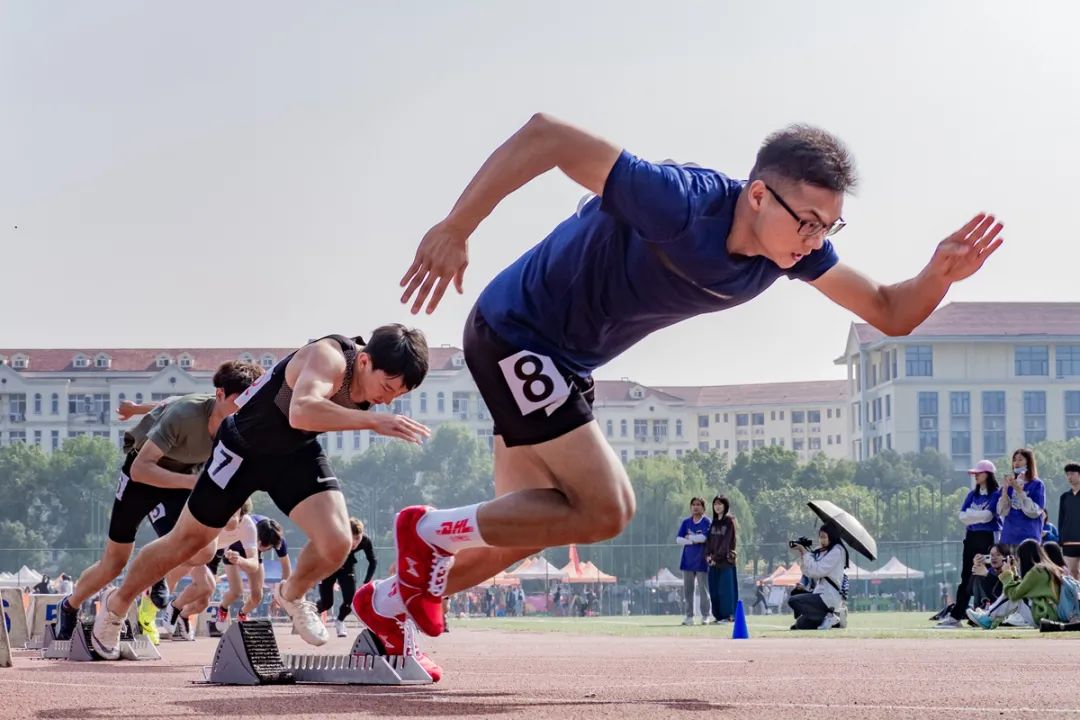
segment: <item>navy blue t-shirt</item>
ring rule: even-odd
[[[519,348],[545,354],[584,377],[653,332],[695,316],[736,306],[757,296],[783,275],[812,282],[839,262],[830,240],[786,271],[762,256],[748,257],[728,254],[726,245],[742,183],[713,170],[647,162],[623,150],[607,178],[602,198],[595,198],[497,276],[479,296],[479,310],[498,336]],[[697,284],[726,297],[718,299],[670,271],[651,249],[649,244],[659,245],[678,269]]]

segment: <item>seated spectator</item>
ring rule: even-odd
[[[988,611],[968,610],[968,618],[984,629],[997,628],[1012,612],[1017,612],[1027,622],[1037,627],[1043,619],[1058,620],[1057,607],[1063,573],[1060,567],[1045,559],[1045,553],[1041,552],[1039,543],[1031,538],[1020,544],[1015,557],[1010,557],[1001,573],[1002,596]]]
[[[992,546],[988,555],[977,555],[973,562],[971,595],[973,608],[986,610],[1002,593],[1002,584],[1000,578],[1006,559],[1010,551],[1007,545],[1001,543],[997,543]]]
[[[1060,537],[1058,529],[1049,520],[1048,511],[1044,508],[1042,512],[1043,525],[1043,529],[1041,541],[1044,544],[1052,542],[1055,543],[1060,543]]]
[[[840,612],[844,607],[843,587],[845,571],[849,564],[849,553],[841,539],[838,528],[833,523],[828,523],[819,530],[818,536],[820,547],[812,551],[798,544],[794,548],[800,555],[799,563],[805,577],[809,579],[813,587],[800,592],[794,591],[787,601],[795,616],[796,621],[791,629],[828,629],[841,624]]]

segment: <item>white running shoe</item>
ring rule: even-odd
[[[935,627],[941,629],[954,629],[959,628],[961,624],[959,620],[951,616],[947,616],[940,620]]]
[[[818,629],[821,630],[826,630],[837,626],[840,622],[840,618],[834,613],[828,613],[824,618]]]
[[[345,622],[339,619],[335,621],[336,633],[338,638],[347,637],[347,631],[346,627]]]
[[[125,617],[116,615],[108,610],[108,602],[115,589],[110,588],[99,595],[99,608],[94,623],[91,635],[91,639],[94,650],[106,660],[118,660],[120,656],[120,637]]]
[[[690,626],[694,625],[694,621],[692,617],[688,617],[683,620],[682,625],[685,626]]]
[[[309,644],[315,646],[325,645],[329,638],[329,633],[319,617],[314,603],[304,600],[286,600],[281,593],[282,582],[274,588],[273,594],[274,598],[292,621],[294,630]]]

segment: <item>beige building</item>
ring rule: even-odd
[[[654,387],[623,381],[597,381],[595,414],[605,435],[624,461],[651,455],[679,456],[691,449],[727,453],[731,458],[740,453],[771,445],[793,450],[804,460],[820,453],[836,458],[847,457],[846,381],[830,381],[717,386],[674,386]]]
[[[850,407],[845,433],[850,439],[851,458],[865,459],[887,448],[909,453],[932,447],[950,456],[957,470],[967,469],[980,458],[998,459],[1017,448],[1045,440],[1059,440],[1080,437],[1080,303],[952,303],[937,310],[908,337],[888,338],[866,324],[852,324],[844,354],[836,362],[847,367]]]

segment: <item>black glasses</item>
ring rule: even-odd
[[[784,200],[775,190],[766,184],[766,188],[786,211],[798,222],[798,236],[805,238],[810,238],[820,234],[824,237],[830,237],[834,235],[847,225],[843,218],[838,218],[835,222],[828,226],[819,220],[807,220],[800,217]]]

